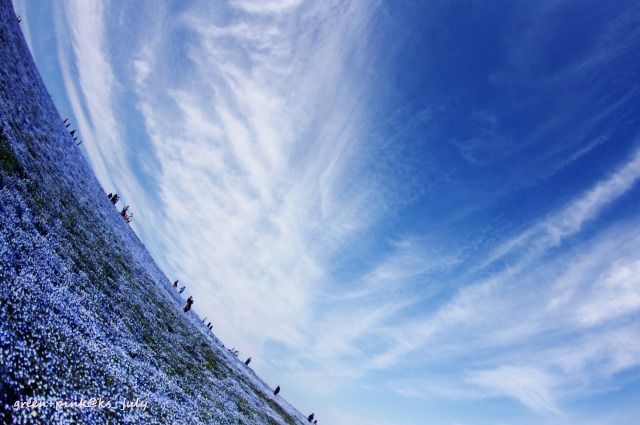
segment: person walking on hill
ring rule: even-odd
[[[274,392],[274,396],[278,395],[278,394],[280,391],[280,387],[279,385],[275,388]]]
[[[183,307],[183,311],[186,312],[188,312],[191,308],[191,307],[194,302],[192,298],[192,296],[190,296],[187,300],[185,306]]]

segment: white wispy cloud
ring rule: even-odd
[[[24,0],[15,0],[13,3],[16,14],[22,18],[20,23],[23,29],[23,35],[28,46],[31,52],[33,52],[33,46],[31,36],[31,27],[29,17],[29,10]]]
[[[559,412],[558,408],[555,404],[553,392],[554,383],[553,378],[544,372],[534,368],[510,366],[503,366],[493,370],[478,371],[471,373],[469,379],[472,383],[484,387],[500,396],[504,395],[516,398],[524,404],[536,410],[543,411],[547,410],[555,412]]]
[[[557,252],[554,261],[548,262],[548,252],[560,248],[567,237],[577,235],[609,206],[633,188],[638,177],[638,156],[635,152],[629,160],[574,200],[513,238],[500,253],[503,258],[514,258],[508,267],[488,277],[477,271],[465,275],[462,287],[449,300],[432,311],[415,308],[416,303],[428,302],[431,292],[405,291],[396,289],[418,279],[428,283],[428,273],[434,270],[450,271],[460,263],[460,257],[448,255],[439,258],[415,240],[395,243],[391,256],[363,275],[360,291],[349,284],[349,290],[330,299],[345,302],[328,311],[322,326],[311,327],[313,333],[321,334],[312,350],[331,373],[312,375],[305,369],[297,375],[299,379],[313,376],[319,391],[330,393],[342,383],[360,379],[371,371],[396,369],[402,364],[414,364],[416,369],[427,364],[463,364],[449,374],[450,389],[434,388],[425,392],[423,384],[414,383],[402,386],[395,380],[388,388],[405,395],[464,398],[511,397],[536,411],[562,414],[559,405],[563,400],[587,394],[617,373],[637,365],[637,346],[631,343],[638,330],[623,323],[639,311],[636,276],[639,236],[634,222],[623,222],[598,236]],[[565,360],[578,369],[557,371]],[[515,247],[526,250],[526,255],[511,257]],[[591,328],[587,337],[576,340],[586,327]],[[493,261],[502,258],[492,251]],[[395,289],[385,292],[386,285]]]
[[[566,238],[575,234],[581,230],[585,224],[597,217],[604,209],[635,185],[640,177],[640,150],[636,150],[632,154],[630,159],[623,165],[583,194],[560,210],[515,236],[502,243],[492,251],[483,265],[484,268],[498,259],[503,258],[514,253],[519,254],[536,255],[545,250],[558,245]]]
[[[587,300],[575,313],[576,319],[586,326],[593,326],[608,320],[614,320],[636,311],[640,308],[640,278],[638,273],[640,269],[640,260],[625,258],[621,260],[616,260],[606,274],[587,290],[591,292],[586,296]]]
[[[217,329],[220,336],[257,352],[265,340],[277,340],[302,350],[310,340],[305,336],[315,294],[322,290],[323,264],[334,245],[365,226],[373,212],[366,211],[362,192],[353,188],[345,192],[341,178],[353,182],[346,157],[357,146],[358,94],[363,90],[344,81],[343,62],[362,52],[345,49],[364,28],[369,9],[357,3],[347,8],[344,15],[336,16],[324,10],[337,5],[308,5],[288,23],[281,17],[292,12],[292,6],[281,9],[273,3],[264,17],[247,2],[236,7],[252,10],[240,20],[219,24],[218,11],[188,10],[172,19],[174,31],[190,34],[184,39],[178,39],[188,59],[179,74],[163,70],[164,46],[145,42],[134,63],[139,108],[153,144],[157,182],[162,191],[164,224],[158,216],[159,236],[176,275],[184,276],[191,290],[214,295],[195,304],[196,310],[219,312]],[[317,40],[299,32],[298,19],[316,27]],[[162,90],[150,90],[155,80],[163,83]],[[165,33],[157,37],[173,38],[179,35]],[[195,80],[180,75],[198,76]]]
[[[490,254],[493,261],[509,255],[517,248],[530,251],[510,262],[510,266],[484,279],[478,271],[465,277],[466,284],[452,297],[432,312],[411,313],[406,320],[395,320],[389,330],[377,332],[392,343],[373,354],[363,368],[390,368],[410,362],[419,371],[419,365],[460,365],[448,377],[449,385],[435,387],[427,383],[434,377],[425,377],[425,382],[418,380],[390,381],[390,387],[404,395],[455,398],[511,397],[538,411],[560,412],[559,401],[590,391],[596,381],[600,385],[615,374],[638,365],[637,346],[632,340],[638,336],[638,328],[626,322],[639,313],[638,294],[640,282],[636,279],[640,238],[636,221],[622,222],[571,248],[558,251],[551,262],[547,255],[549,250],[558,248],[567,236],[579,233],[590,220],[595,220],[604,209],[633,188],[638,176],[638,156],[635,152],[630,160],[569,204],[515,236],[500,249]],[[469,379],[461,379],[462,369],[467,371]]]
[[[285,12],[295,8],[302,4],[304,0],[268,0],[264,1],[256,0],[235,0],[231,1],[231,5],[250,13],[257,13],[276,14]]]
[[[638,233],[629,238],[628,230],[634,223],[626,225],[596,242],[595,246],[577,255],[580,260],[574,260],[575,252],[560,259],[546,273],[532,275],[538,285],[527,284],[526,277],[507,281],[496,287],[491,298],[474,298],[485,308],[479,308],[473,304],[462,305],[465,320],[447,325],[448,331],[468,335],[469,326],[477,335],[460,344],[447,338],[431,338],[429,342],[440,345],[444,343],[454,351],[439,348],[443,355],[464,357],[466,352],[483,353],[488,344],[498,344],[500,355],[492,354],[487,359],[483,355],[468,364],[473,371],[475,363],[495,364],[498,371],[505,372],[504,367],[535,368],[537,377],[546,376],[542,381],[534,380],[529,384],[540,383],[541,387],[532,387],[533,394],[523,393],[527,388],[510,387],[508,374],[487,375],[491,377],[504,377],[507,384],[495,382],[496,389],[505,396],[510,396],[537,410],[557,411],[559,401],[591,393],[595,387],[606,391],[608,382],[616,373],[638,366],[638,327],[626,320],[637,315],[640,308],[635,302],[638,283],[627,274],[637,264]],[[473,326],[469,323],[495,309],[503,312],[478,327]],[[625,245],[623,250],[612,250],[612,245]],[[513,310],[505,311],[501,306],[513,304]],[[488,385],[488,381],[471,381],[471,383]],[[561,292],[561,302],[553,295]],[[518,286],[515,292],[508,288],[512,285]],[[609,288],[601,292],[594,289]],[[532,297],[534,290],[539,293]]]
[[[57,37],[58,60],[67,94],[76,122],[72,122],[70,129],[75,128],[80,139],[84,141],[83,145],[96,175],[107,191],[112,191],[118,187],[130,186],[133,192],[144,193],[137,184],[130,166],[128,142],[122,134],[116,96],[119,85],[113,69],[106,36],[105,4],[98,2],[70,1],[59,7],[54,7],[54,20]],[[116,175],[112,170],[118,170]]]

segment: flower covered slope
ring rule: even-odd
[[[288,424],[307,423],[306,419],[218,342],[193,312],[183,313],[180,299],[136,235],[113,207],[74,143],[43,84],[20,31],[10,0],[0,0],[0,422],[9,424],[54,423],[207,424]]]

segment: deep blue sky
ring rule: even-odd
[[[118,192],[136,216],[132,225],[170,279],[180,279],[196,300],[194,311],[213,320],[215,333],[226,343],[253,357],[252,367],[301,411],[316,411],[320,424],[635,424],[640,376],[640,196],[639,95],[640,7],[634,1],[418,1],[414,2],[266,0],[113,2],[14,0],[26,38],[61,114],[69,116],[84,140],[81,148],[107,192]]]

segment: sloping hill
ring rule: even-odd
[[[0,0],[0,404],[0,422],[18,424],[32,423],[231,424],[307,424],[306,418],[296,411],[214,338],[193,312],[184,313],[177,295],[135,234],[111,204],[68,133],[43,84],[20,31],[10,0]]]

